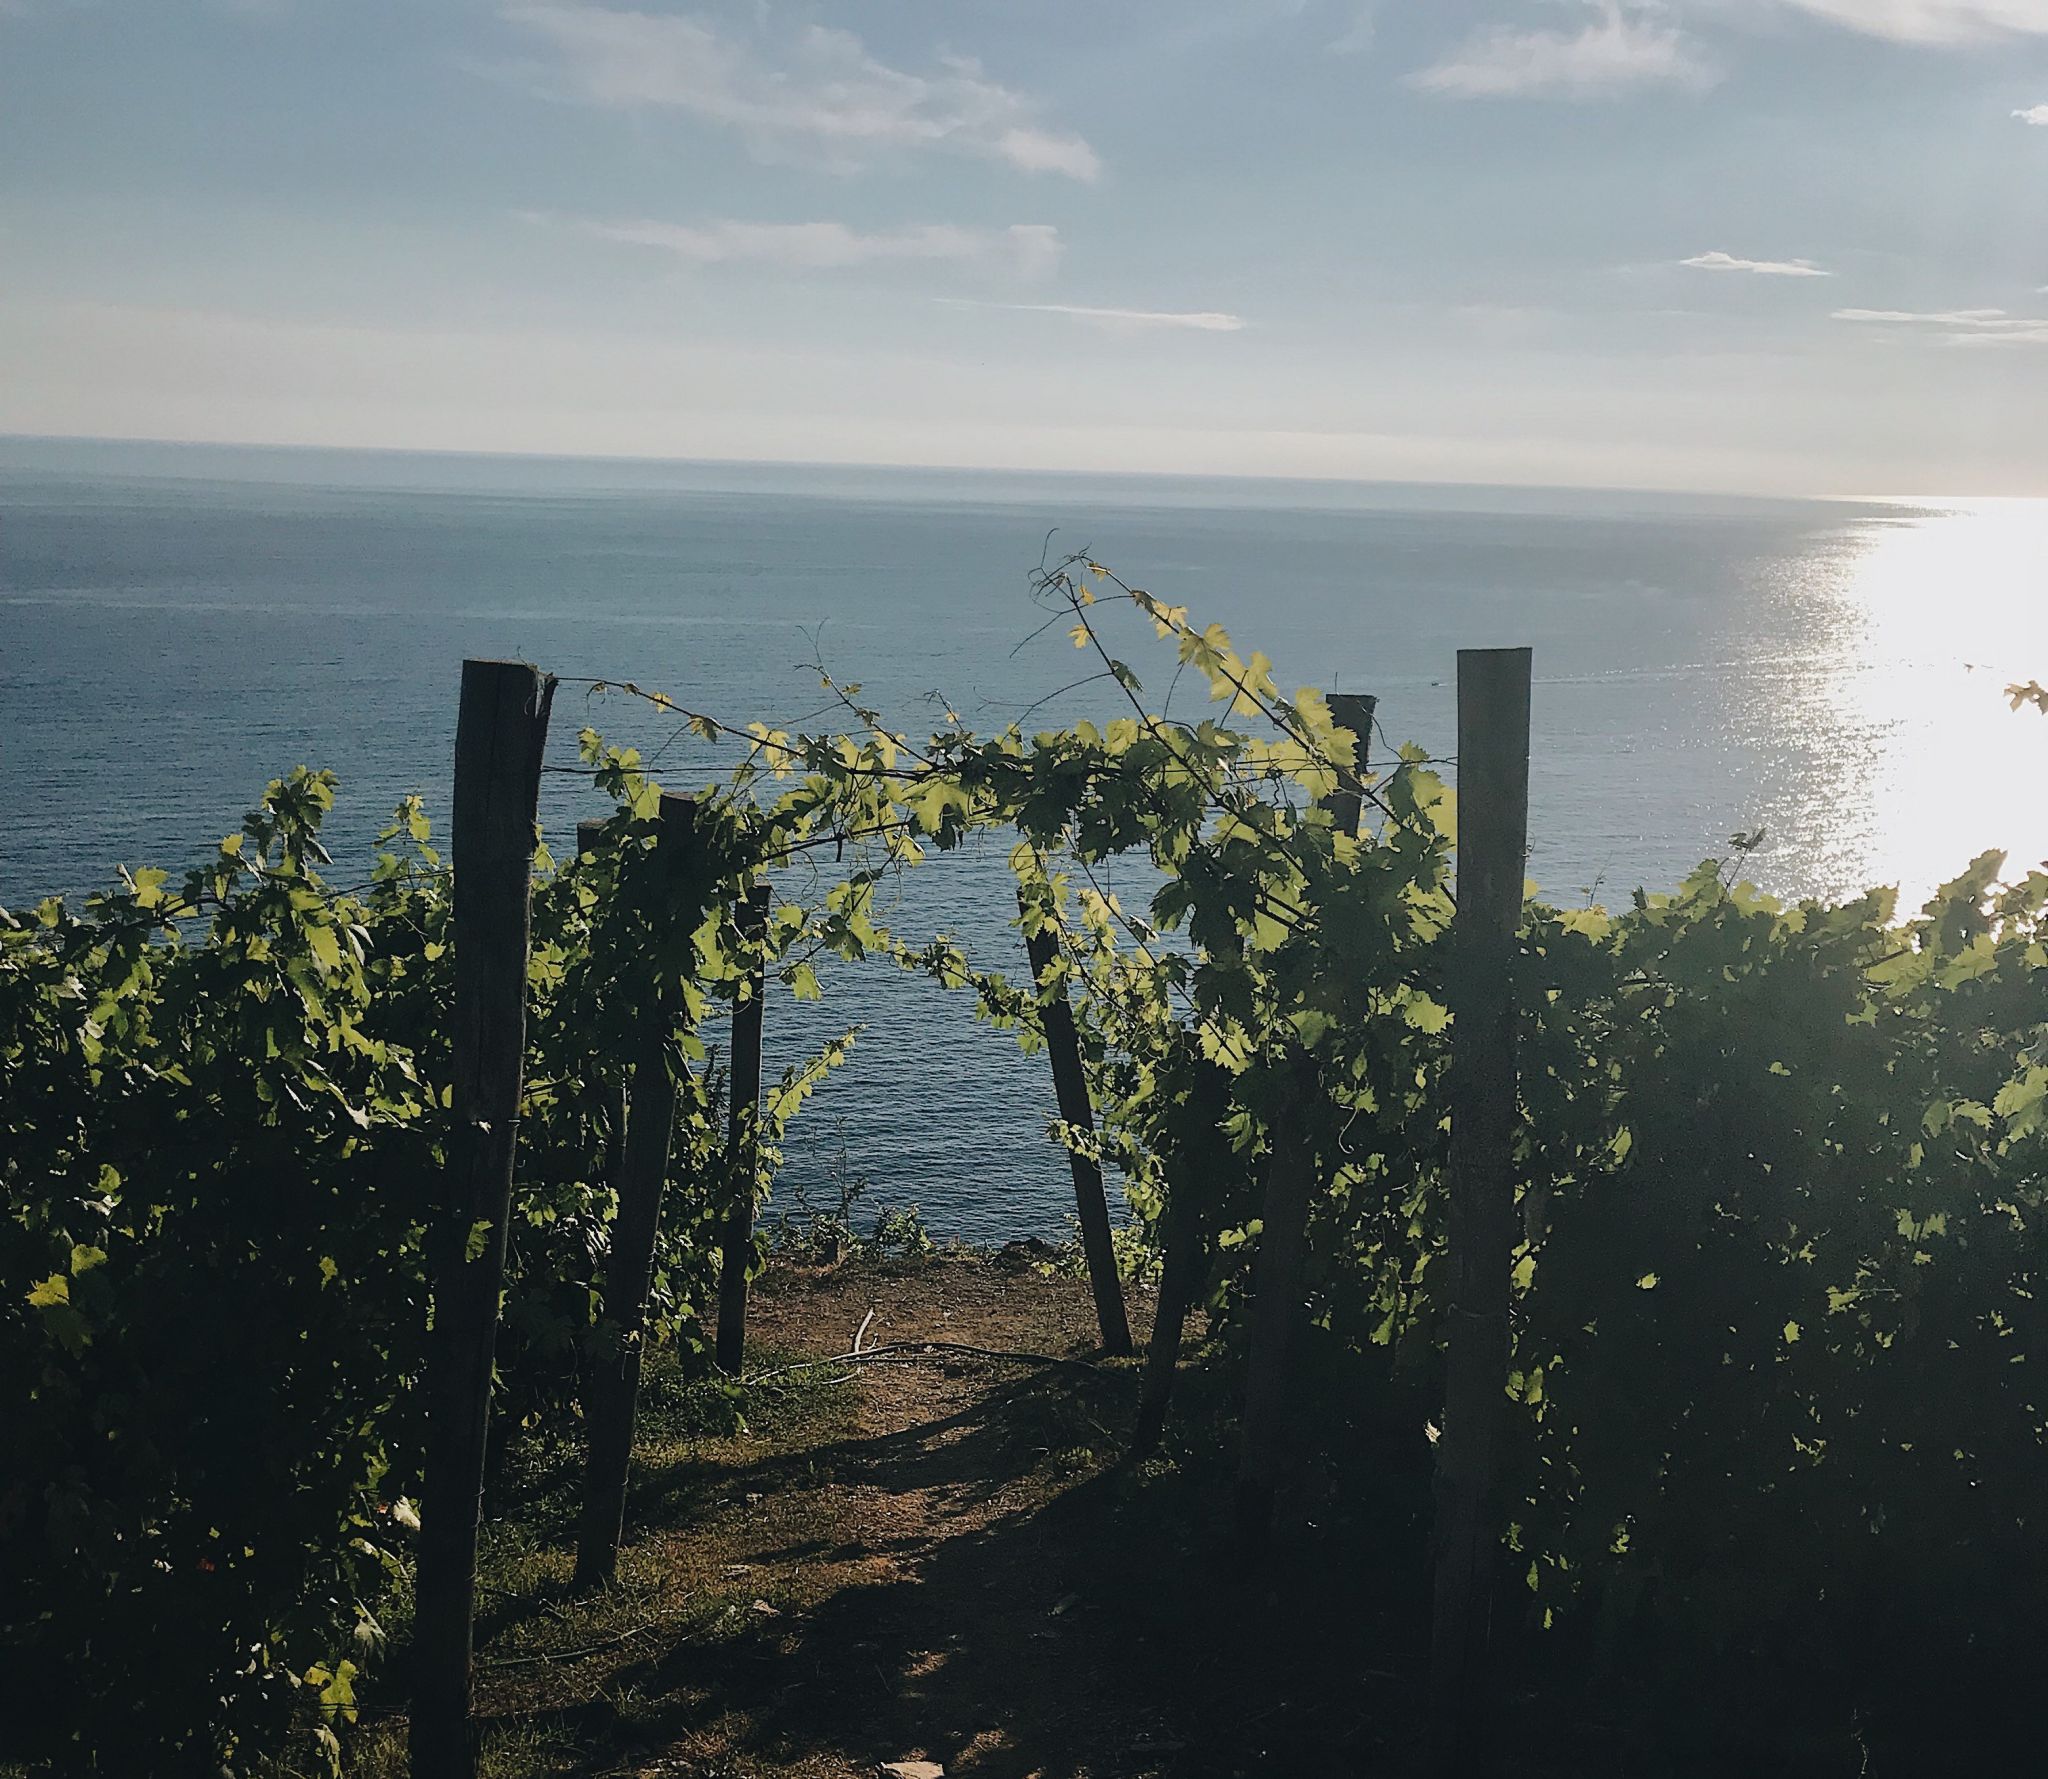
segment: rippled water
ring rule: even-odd
[[[118,863],[186,864],[209,851],[265,779],[303,760],[343,776],[332,850],[345,862],[408,790],[445,810],[460,659],[520,654],[564,675],[632,677],[727,718],[793,722],[816,706],[818,657],[915,728],[936,692],[981,726],[999,725],[1076,674],[1060,632],[1019,648],[1039,622],[1026,582],[1045,548],[1082,548],[1272,655],[1282,682],[1378,692],[1387,731],[1448,750],[1456,648],[1531,643],[1536,652],[1531,872],[1553,898],[1575,901],[1668,884],[1737,829],[1767,829],[1752,874],[1780,893],[1836,895],[1888,881],[1915,899],[1987,846],[2030,864],[2048,854],[2048,722],[2006,710],[2006,681],[2048,675],[2048,507],[2028,502],[1803,503],[1141,480],[516,462],[0,442],[0,902],[93,887]],[[979,1237],[1061,1229],[1065,1167],[1041,1132],[1052,1101],[1042,1064],[971,1021],[964,1003],[877,967],[835,979],[825,1009],[772,1008],[769,1045],[789,1058],[825,1024],[866,1023],[856,1059],[810,1109],[789,1173],[816,1184],[840,1139],[876,1203],[918,1201],[936,1229]],[[902,931],[952,930],[997,963],[1016,951],[1004,847],[935,859],[896,891]],[[657,747],[669,732],[617,701],[591,708],[569,687],[557,701],[553,757],[568,761],[582,720]],[[570,778],[549,778],[542,817],[554,835],[594,808]],[[1047,706],[1047,723],[1098,707],[1087,689]]]

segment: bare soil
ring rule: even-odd
[[[871,1779],[883,1763],[926,1759],[965,1779],[1182,1779],[1228,1773],[1352,1774],[1401,1770],[1418,1671],[1374,1661],[1386,1631],[1316,1545],[1311,1502],[1294,1504],[1302,1535],[1253,1578],[1234,1575],[1219,1536],[1226,1509],[1217,1467],[1189,1448],[1140,1470],[1120,1462],[1138,1379],[1130,1361],[1087,1370],[948,1356],[792,1372],[741,1392],[742,1431],[694,1426],[704,1391],[651,1391],[618,1587],[596,1600],[570,1596],[567,1500],[540,1504],[496,1531],[489,1555],[493,1610],[478,1629],[488,1771],[497,1779],[574,1773],[697,1779]],[[1092,1306],[1082,1282],[984,1258],[948,1257],[917,1267],[771,1271],[755,1294],[749,1373],[846,1352],[866,1319],[865,1345],[934,1339],[1088,1360],[1096,1350]],[[1134,1295],[1131,1313],[1142,1341],[1150,1305]]]

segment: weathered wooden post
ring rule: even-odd
[[[1289,1350],[1303,1301],[1307,1256],[1307,1230],[1317,1183],[1315,1150],[1303,1123],[1302,1102],[1317,1089],[1314,1061],[1305,1054],[1298,1056],[1286,1091],[1290,1098],[1277,1115],[1270,1143],[1249,1330],[1240,1462],[1235,1504],[1236,1532],[1241,1555],[1252,1560],[1263,1554],[1270,1539],[1274,1500],[1283,1467]],[[1338,789],[1321,802],[1338,828],[1355,834],[1360,817],[1375,699],[1365,694],[1333,694],[1329,700],[1334,720],[1354,735],[1354,765],[1339,775]]]
[[[1459,651],[1456,890],[1447,990],[1451,1015],[1450,1148],[1447,1168],[1449,1301],[1446,1401],[1437,1457],[1434,1602],[1430,1684],[1430,1758],[1433,1772],[1460,1777],[1487,1770],[1492,1710],[1491,1613],[1501,1524],[1497,1488],[1498,1447],[1506,1408],[1512,1256],[1516,1220],[1512,1146],[1517,1114],[1514,970],[1526,868],[1532,655],[1528,649]]]
[[[531,888],[540,771],[555,681],[526,663],[470,660],[463,664],[455,762],[453,836],[454,999],[452,1113],[448,1163],[433,1221],[433,1323],[429,1338],[424,1499],[416,1591],[414,1700],[409,1729],[412,1771],[442,1779],[469,1779],[476,1767],[470,1714],[475,1572],[488,1432],[495,1337],[506,1252],[523,1070]]]
[[[1378,701],[1374,695],[1333,693],[1328,700],[1335,725],[1352,733],[1355,743],[1353,764],[1348,771],[1340,771],[1338,789],[1322,801],[1338,831],[1355,836],[1362,816],[1364,779],[1369,766],[1371,736]]]
[[[1064,980],[1047,989],[1046,979],[1059,953],[1055,926],[1049,918],[1034,930],[1026,929],[1026,949],[1040,998],[1041,1015],[1061,1120],[1084,1135],[1093,1135],[1094,1119],[1079,1040]],[[1070,1147],[1068,1153],[1083,1247],[1104,1351],[1113,1356],[1129,1356],[1133,1347],[1115,1254],[1102,1173],[1097,1161]],[[1029,916],[1029,907],[1020,891],[1019,906]]]
[[[1185,1326],[1206,1268],[1207,1248],[1198,1208],[1179,1182],[1169,1181],[1170,1197],[1164,1217],[1162,1268],[1152,1328],[1145,1355],[1139,1406],[1132,1435],[1131,1456],[1142,1461],[1156,1452],[1164,1430],[1184,1338]]]
[[[1162,1268],[1130,1451],[1134,1458],[1145,1459],[1157,1449],[1167,1417],[1187,1320],[1208,1279],[1221,1166],[1227,1166],[1228,1141],[1220,1127],[1232,1103],[1231,1075],[1219,1065],[1206,1060],[1190,1060],[1196,1077],[1168,1163],[1168,1202],[1164,1219]]]
[[[673,1140],[676,1092],[668,1070],[680,997],[665,983],[648,1007],[634,1045],[634,1067],[616,1173],[617,1205],[604,1272],[602,1335],[617,1341],[591,1364],[586,1381],[587,1465],[574,1580],[579,1588],[605,1585],[614,1577],[621,1539],[645,1341],[646,1307]],[[689,874],[695,837],[696,805],[692,796],[663,794],[655,853],[657,888],[672,888]]]
[[[765,982],[765,938],[771,891],[765,883],[750,888],[739,910],[742,936],[757,948],[748,998],[733,1009],[729,1074],[729,1154],[734,1197],[724,1235],[721,1266],[716,1358],[721,1369],[737,1377],[743,1368],[748,1297],[748,1276],[754,1257],[755,1198],[759,1188],[759,1108],[762,1074],[762,1046]]]

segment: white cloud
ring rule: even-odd
[[[944,58],[932,74],[915,74],[878,61],[851,32],[814,26],[798,35],[782,55],[772,58],[705,19],[552,1],[507,6],[505,18],[545,40],[558,55],[568,95],[585,102],[622,109],[672,108],[738,131],[763,156],[807,150],[846,166],[878,150],[939,149],[1000,161],[1022,170],[1092,180],[1100,173],[1100,159],[1083,137],[1044,127],[1031,100],[989,78],[976,61]]]
[[[1680,266],[1719,272],[1735,272],[1765,276],[1806,278],[1833,276],[1830,272],[1803,258],[1786,261],[1757,260],[1737,257],[1716,249],[1678,261]]]
[[[2032,107],[2012,111],[2012,117],[2032,126],[2048,127],[2048,104],[2038,104]]]
[[[1719,75],[1691,39],[1664,21],[1663,8],[1636,0],[1593,0],[1591,17],[1577,30],[1524,30],[1500,27],[1474,35],[1445,60],[1409,76],[1409,84],[1424,91],[1455,98],[1542,96],[1592,99],[1647,85],[1673,85],[1697,89],[1711,85]]]
[[[2048,317],[2015,316],[2002,309],[1984,308],[1930,312],[1844,308],[1832,312],[1831,319],[1848,323],[1892,326],[1936,335],[1947,343],[1972,346],[2048,344]]]
[[[2013,35],[2048,34],[2048,0],[1780,0],[1783,5],[1852,30],[1904,43],[1957,44]]]
[[[1176,329],[1213,332],[1241,332],[1247,325],[1243,317],[1230,313],[1209,311],[1157,311],[1065,304],[986,303],[941,298],[953,306],[992,308],[1016,312],[1051,314],[1110,329]]]
[[[1928,324],[1958,328],[1994,328],[2010,325],[2036,325],[2023,318],[2012,318],[2002,309],[1975,309],[1934,312],[1918,312],[1861,308],[1843,308],[1832,312],[1831,319],[1853,323]]]
[[[889,261],[944,262],[1011,270],[1025,276],[1047,276],[1056,269],[1064,248],[1055,226],[1023,223],[1000,230],[933,224],[863,232],[835,220],[788,224],[722,220],[694,226],[652,220],[612,221],[590,219],[577,223],[585,232],[612,242],[659,249],[697,265],[752,263],[799,270],[837,269]]]

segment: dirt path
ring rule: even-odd
[[[1038,1368],[954,1358],[801,1373],[744,1394],[745,1430],[703,1424],[703,1389],[649,1393],[618,1588],[594,1600],[569,1594],[571,1502],[558,1493],[496,1531],[487,1573],[504,1606],[479,1628],[488,1779],[631,1775],[649,1779],[873,1779],[882,1763],[928,1760],[960,1779],[1206,1779],[1208,1775],[1384,1773],[1382,1720],[1409,1719],[1414,1675],[1380,1671],[1365,1653],[1372,1599],[1311,1539],[1249,1584],[1234,1580],[1215,1539],[1226,1518],[1228,1465],[1166,1463],[1138,1473],[1116,1462],[1136,1396],[1136,1367]],[[1085,1358],[1096,1343],[1086,1286],[977,1259],[945,1259],[908,1272],[856,1265],[825,1273],[770,1272],[754,1300],[750,1369],[845,1352],[866,1317],[865,1344],[937,1339]],[[1141,1341],[1148,1304],[1132,1303]]]
[[[743,1768],[813,1775],[872,1774],[879,1762],[927,1758],[955,1773],[1005,1779],[1036,1773],[1138,1773],[1131,1757],[1172,1739],[1132,1708],[1082,1548],[1062,1532],[1060,1505],[1098,1471],[1110,1442],[1093,1413],[1124,1393],[1125,1378],[1077,1391],[1072,1380],[966,1358],[956,1362],[874,1363],[862,1368],[850,1427],[803,1454],[800,1479],[779,1459],[736,1466],[710,1515],[691,1534],[717,1548],[726,1569],[741,1564],[777,1613],[756,1644],[731,1647],[721,1672],[703,1678],[740,1718],[685,1738],[641,1773],[695,1772],[712,1756],[740,1757]],[[760,1299],[754,1325],[763,1348],[842,1352],[872,1309],[865,1343],[933,1339],[1083,1355],[1094,1345],[1089,1302],[1079,1285],[954,1264],[935,1274],[784,1280]]]

